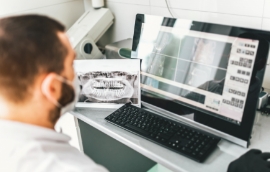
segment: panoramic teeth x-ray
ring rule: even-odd
[[[136,106],[140,106],[140,59],[101,59],[97,60],[74,60],[74,67],[76,74],[78,77],[81,90],[78,103],[77,102],[76,107],[104,107],[109,105],[114,108],[119,107],[126,103],[131,103]]]
[[[79,102],[94,102],[98,103],[102,102],[109,103],[125,103],[129,102],[136,103],[138,102],[138,75],[137,71],[133,73],[131,72],[113,71],[109,72],[95,71],[97,72],[80,73],[78,76],[82,90]]]

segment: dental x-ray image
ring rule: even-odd
[[[79,102],[87,102],[108,103],[121,103],[119,104],[131,102],[134,104],[138,104],[138,72],[109,71],[96,71],[92,72],[78,74],[78,76],[80,83],[82,89],[80,97]]]
[[[140,60],[117,60],[84,60],[84,62],[81,60],[75,61],[75,70],[79,80],[81,91],[77,105],[77,107],[84,107],[91,104],[107,105],[109,104],[113,105],[117,105],[124,104],[130,102],[135,105],[140,105]]]

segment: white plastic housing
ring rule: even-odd
[[[70,40],[72,46],[75,50],[77,54],[77,59],[94,59],[103,58],[102,54],[99,50],[95,43],[99,40],[101,36],[105,33],[112,24],[114,18],[110,10],[109,9],[101,8],[101,9],[89,11],[85,12],[76,22],[67,32],[67,34]],[[86,43],[87,45],[91,44],[93,50],[89,53],[84,51]]]
[[[104,0],[92,0],[92,4],[93,8],[100,8],[104,6]]]

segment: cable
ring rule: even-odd
[[[172,17],[174,18],[174,17],[169,7],[168,2],[169,1],[165,0],[167,7]]]

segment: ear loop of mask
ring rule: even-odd
[[[55,78],[64,83],[71,85],[73,88],[71,81],[68,80],[61,76],[57,75],[53,77],[55,77]],[[61,109],[63,106],[56,100],[51,97],[46,95],[47,98],[56,106]],[[47,80],[43,81],[46,82],[46,81]]]

